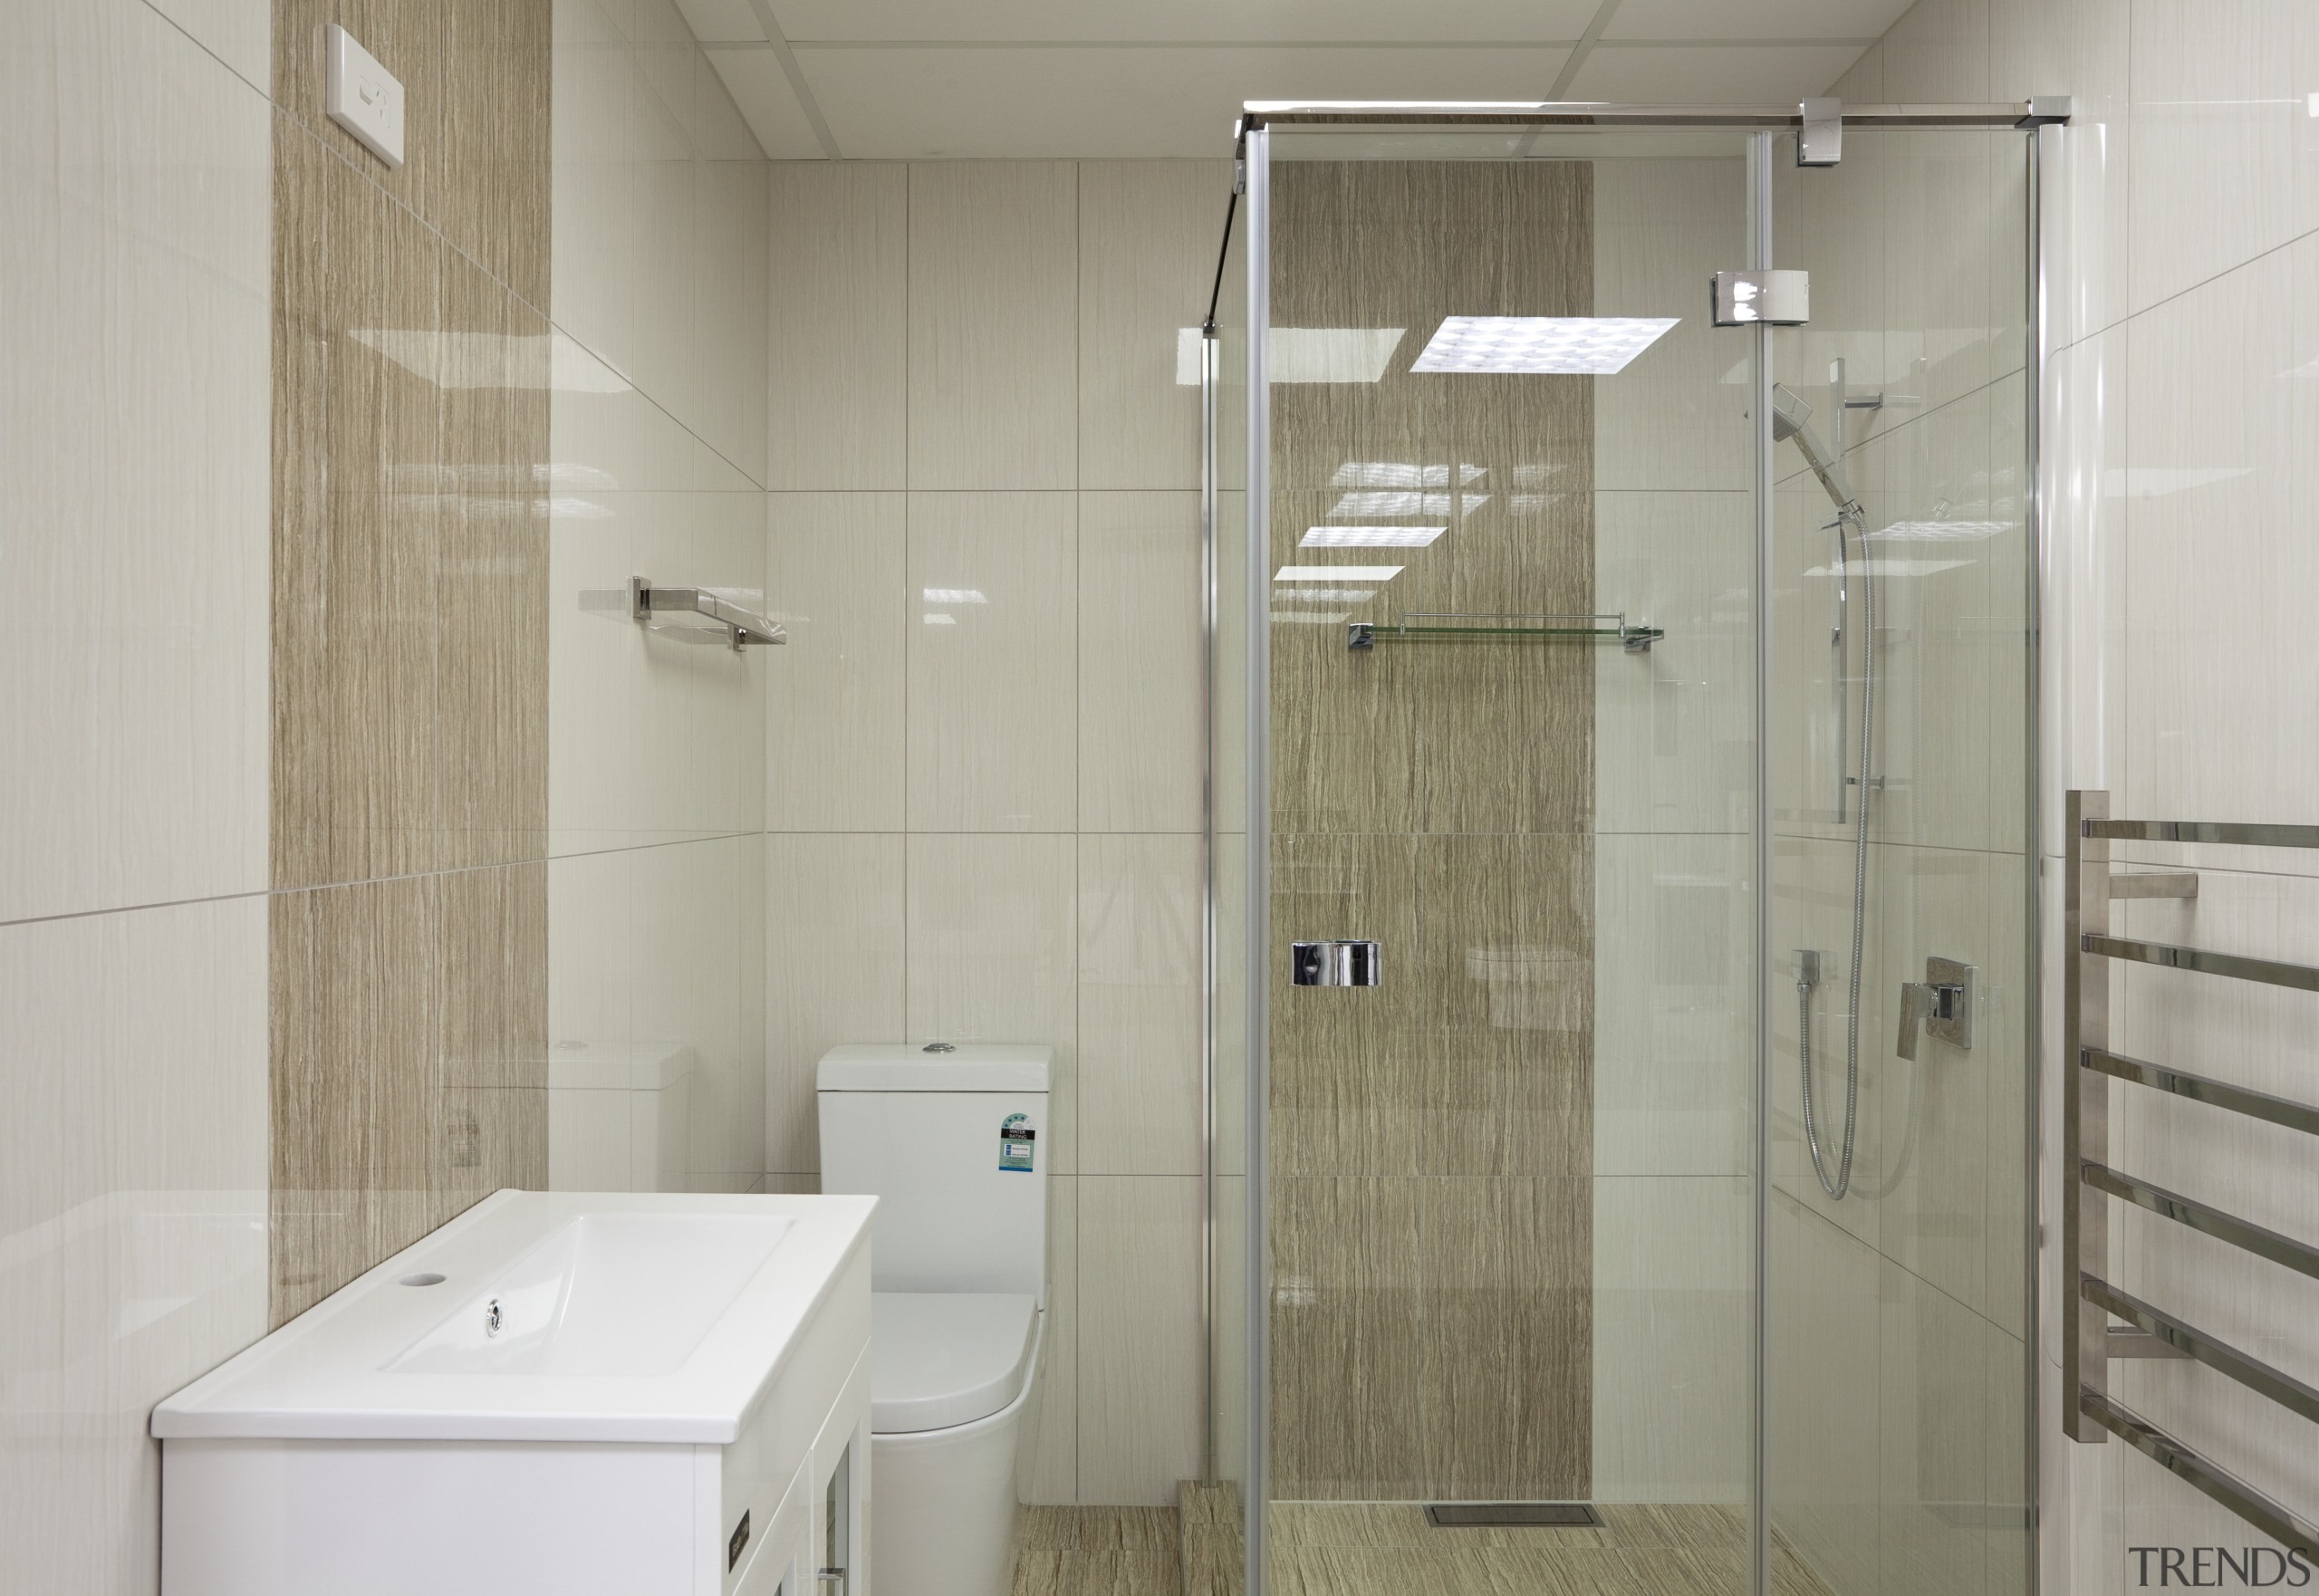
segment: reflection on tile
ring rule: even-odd
[[[765,974],[766,1168],[778,1172],[819,1169],[815,1091],[817,1062],[829,1048],[847,1043],[899,1041],[905,1036],[903,839],[897,834],[773,834],[765,838],[767,926]]]
[[[906,497],[899,494],[773,494],[766,581],[767,601],[793,639],[767,678],[766,826],[776,831],[900,831],[904,818],[906,664],[919,607],[906,601]]]
[[[896,488],[907,487],[908,351],[908,168],[900,164],[850,162],[779,162],[772,165],[772,391],[767,486],[776,490]]]
[[[0,306],[0,342],[19,376],[0,418],[0,522],[7,524],[10,581],[23,591],[104,594],[103,602],[32,605],[0,637],[9,750],[0,760],[0,919],[254,891],[265,881],[269,114],[260,96],[141,4],[32,0],[0,11],[0,134],[6,138],[8,231],[26,245],[11,255]]]
[[[1077,486],[1075,390],[1077,232],[1075,168],[1066,161],[918,163],[909,168],[909,486],[914,489],[1067,489]]]
[[[1079,495],[1078,824],[1087,831],[1192,832],[1200,829],[1203,749],[1199,504],[1197,493],[1083,493]]]
[[[1179,1481],[1199,1472],[1201,1446],[1200,1189],[1197,1178],[1089,1176],[1079,1178],[1082,1260],[1078,1326],[1079,1486],[1082,1498],[1094,1502],[1161,1504],[1174,1500]]]
[[[1179,369],[1179,331],[1202,324],[1216,264],[1216,240],[1233,177],[1225,161],[1090,161],[1078,163],[1079,248],[1078,420],[1080,435],[1079,485],[1083,488],[1198,488],[1199,468],[1198,387],[1183,383]]]
[[[908,822],[914,831],[1059,832],[1073,829],[1077,812],[1076,696],[1070,688],[1076,652],[1074,572],[1077,541],[1074,497],[1064,493],[913,494],[909,497],[907,643],[909,679]]]
[[[1083,835],[1078,841],[1079,1127],[1082,1169],[1092,1175],[1197,1175],[1201,1166],[1200,1050],[1201,849],[1198,837]]]
[[[1077,945],[1075,839],[1066,835],[974,835],[912,833],[907,841],[907,1037],[910,1042],[1015,1042],[1053,1045],[1056,1053],[1050,1110],[1057,1142],[1054,1168],[1060,1174],[1076,1172]]]

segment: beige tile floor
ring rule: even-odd
[[[1013,1596],[1179,1596],[1184,1587],[1179,1552],[1182,1539],[1179,1510],[1171,1507],[1071,1507],[1034,1506],[1023,1509],[1016,1534],[1017,1558]]]
[[[1273,1509],[1275,1596],[1734,1596],[1744,1590],[1745,1521],[1736,1508],[1707,1505],[1605,1505],[1601,1529],[1435,1529],[1415,1504],[1276,1504]],[[1187,1596],[1236,1596],[1240,1551],[1236,1504],[1229,1489],[1186,1486],[1183,1511]],[[1783,1543],[1775,1548],[1773,1582],[1776,1596],[1831,1596],[1826,1588]]]

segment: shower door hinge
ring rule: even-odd
[[[1805,168],[1836,166],[1841,160],[1843,135],[1842,101],[1838,98],[1805,98],[1798,103],[1801,121],[1796,147],[1796,166]]]
[[[1246,168],[1245,159],[1236,159],[1234,165],[1234,173],[1232,193],[1236,196],[1246,194]]]
[[[1718,271],[1711,279],[1713,326],[1736,327],[1754,325],[1793,326],[1805,324],[1809,319],[1809,274],[1802,270]]]

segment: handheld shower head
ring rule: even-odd
[[[1843,514],[1859,514],[1861,507],[1845,476],[1840,460],[1831,454],[1810,424],[1812,408],[1785,385],[1775,384],[1773,389],[1773,432],[1775,440],[1789,439],[1795,441],[1816,476]]]

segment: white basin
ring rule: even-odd
[[[729,1443],[783,1361],[790,1343],[848,1264],[866,1258],[871,1197],[503,1192],[393,1257],[156,1409],[151,1428],[157,1437]]]
[[[428,1334],[386,1366],[395,1372],[516,1375],[665,1375],[678,1370],[792,1226],[788,1216],[596,1213],[572,1219],[497,1278],[473,1293]]]
[[[858,1515],[839,1527],[838,1505],[871,1499],[871,1197],[499,1192],[159,1406],[151,1428],[162,1442],[163,1596],[407,1596],[414,1591],[554,1591],[561,1596],[773,1596],[806,1589],[819,1568],[845,1567],[864,1589],[870,1572]]]

